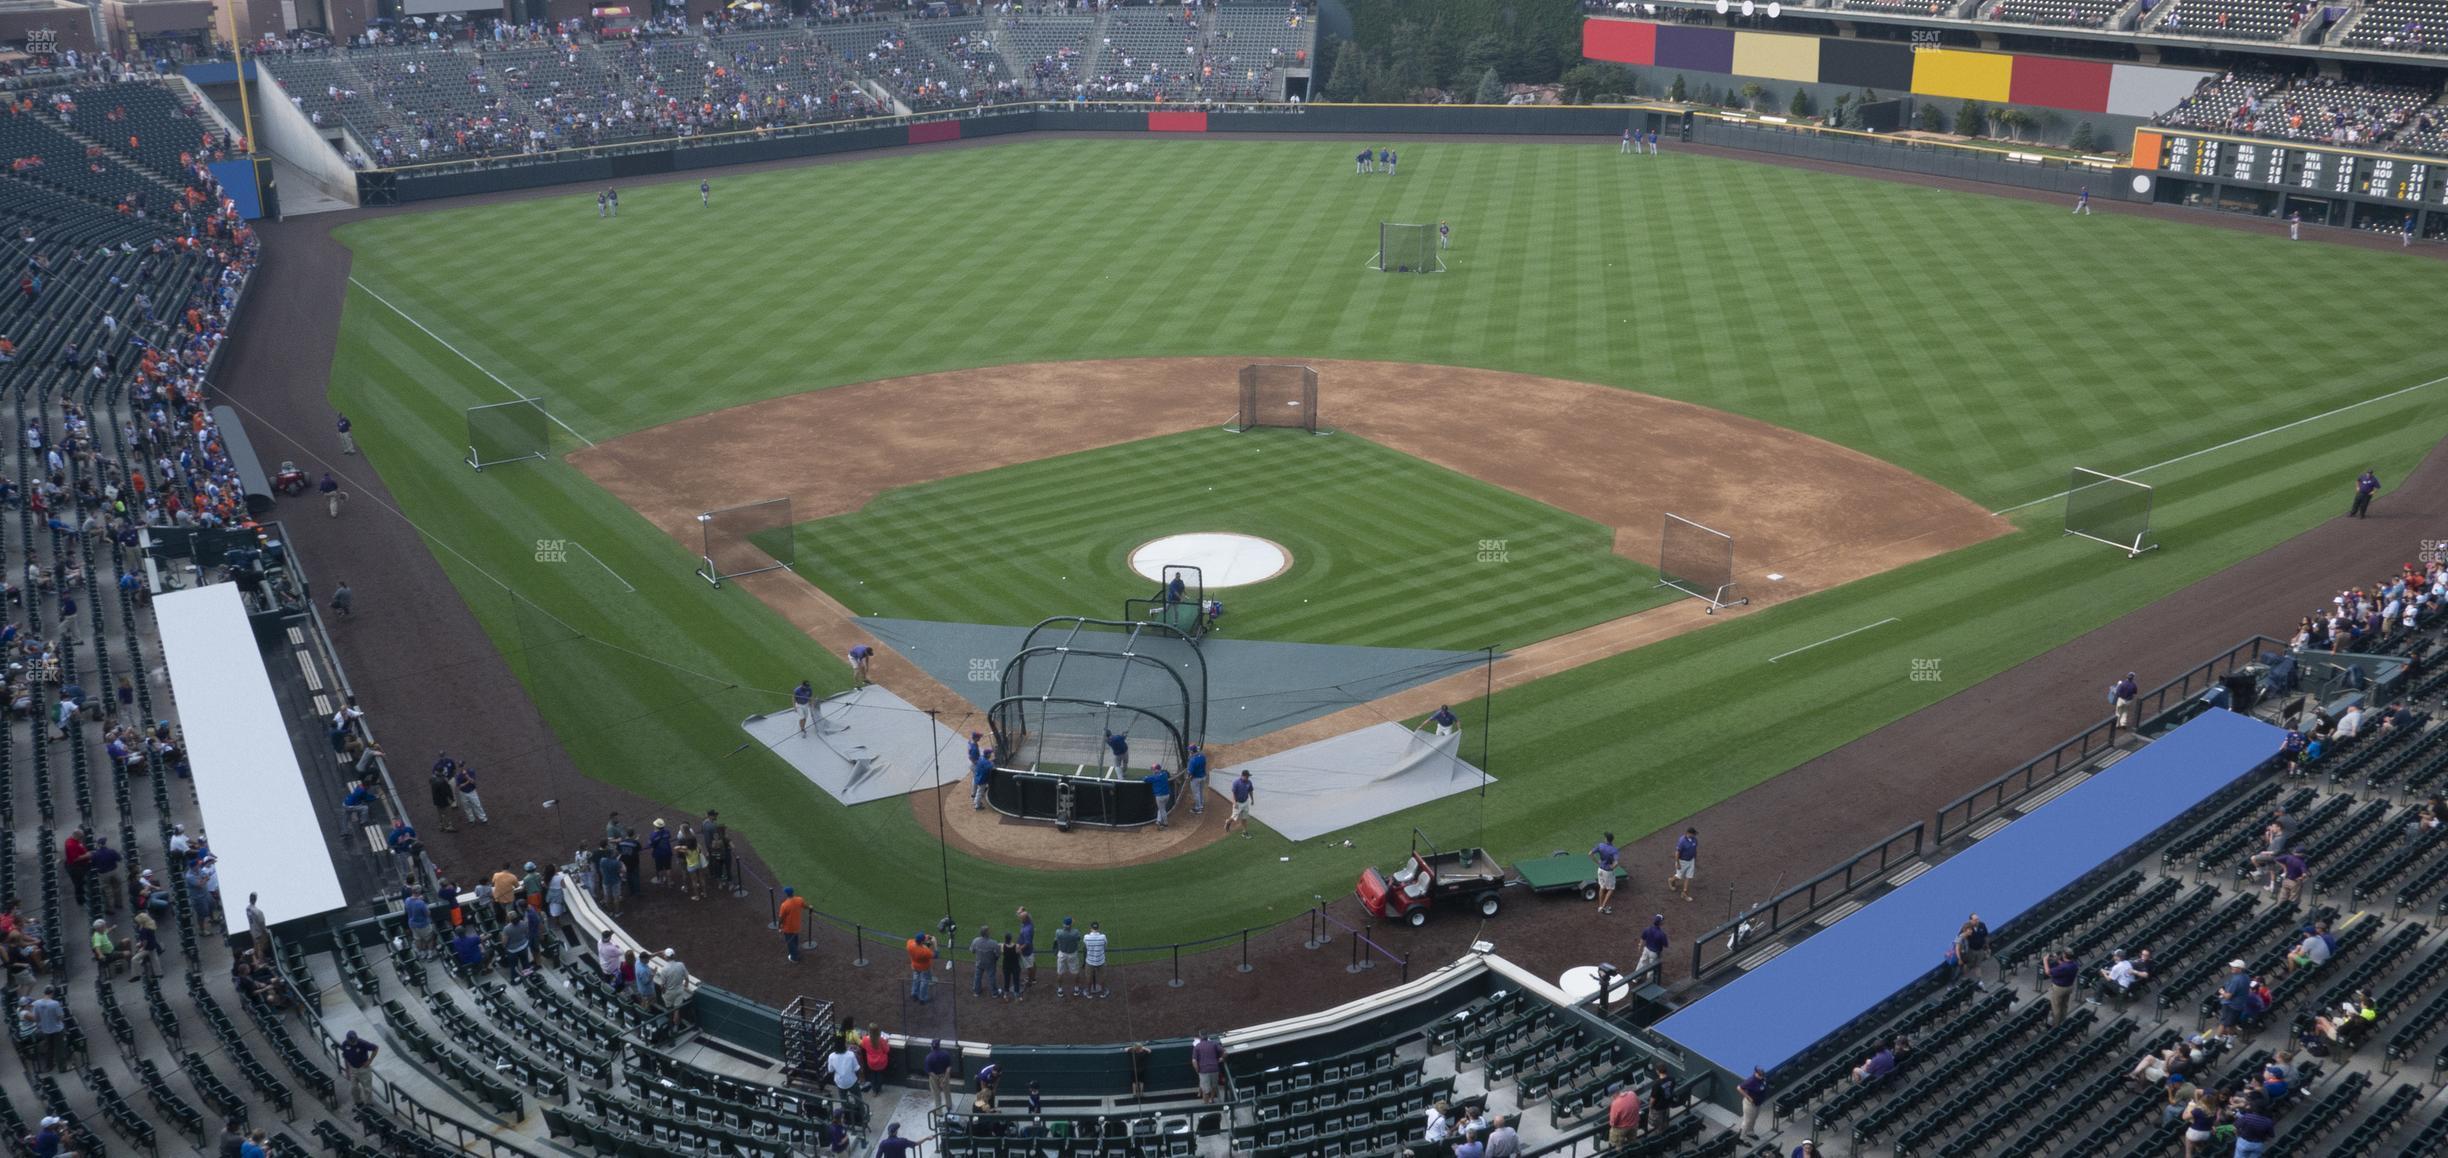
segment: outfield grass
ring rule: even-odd
[[[1996,508],[2054,493],[2075,464],[2123,473],[2448,373],[2425,312],[2448,283],[2434,262],[2146,219],[1692,156],[1618,157],[1610,146],[1421,144],[1402,178],[1352,176],[1341,144],[1110,139],[1023,142],[720,179],[719,209],[700,210],[689,181],[625,191],[632,212],[602,223],[582,195],[391,217],[346,229],[364,285],[597,440],[722,406],[858,380],[1010,361],[1192,354],[1444,361],[1628,386],[1775,421],[1906,466]],[[1590,828],[1650,832],[2333,515],[2355,469],[2399,477],[2434,438],[2448,403],[2429,388],[2153,472],[2162,550],[2137,562],[2057,534],[2049,507],[2027,513],[2033,529],[1548,679],[1501,696],[1491,759],[1504,786],[1348,831],[1355,849],[1232,841],[1159,866],[1054,876],[954,857],[953,907],[1056,904],[1140,944],[1290,914],[1420,828],[1512,855],[1585,845]],[[838,664],[742,593],[707,591],[683,550],[566,466],[534,463],[475,475],[457,462],[463,407],[507,398],[503,388],[360,289],[351,293],[333,387],[368,451],[585,769],[684,808],[721,807],[818,907],[913,927],[942,907],[934,847],[899,803],[844,810],[761,753],[728,758],[747,712],[771,708],[803,672],[840,682]],[[1378,219],[1454,221],[1451,273],[1426,279],[1364,273]],[[639,589],[633,597],[588,565],[536,563],[538,538],[574,538]],[[1902,622],[1768,667],[1765,657],[1892,615]],[[2353,286],[2353,302],[2306,316],[2303,285]],[[1911,659],[1940,660],[1940,683],[1910,682]],[[560,618],[517,612],[503,584]],[[946,415],[991,438],[992,415]]]
[[[1020,625],[1063,613],[1119,618],[1125,598],[1147,598],[1157,586],[1130,569],[1132,549],[1162,535],[1195,531],[1239,532],[1275,541],[1292,555],[1292,566],[1275,580],[1217,591],[1235,638],[1457,650],[1525,644],[1665,602],[1654,570],[1612,553],[1612,529],[1350,435],[1319,439],[1299,431],[1196,431],[967,475],[885,493],[857,512],[800,525],[796,546],[799,572],[863,615]],[[1483,539],[1505,544],[1482,559]]]

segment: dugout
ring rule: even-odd
[[[271,511],[275,503],[274,492],[237,412],[229,406],[212,407],[211,413],[215,428],[220,433],[223,449],[239,479],[245,511],[249,516],[261,516]]]

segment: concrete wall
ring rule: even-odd
[[[356,175],[308,117],[293,104],[272,67],[259,61],[253,71],[257,86],[250,92],[259,148],[271,152],[324,194],[353,206],[359,203]]]

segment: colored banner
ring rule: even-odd
[[[1208,130],[1208,113],[1201,111],[1151,111],[1148,115],[1148,130],[1152,132],[1187,132],[1202,133]]]
[[[1730,30],[1682,25],[1659,26],[1657,37],[1656,66],[1678,68],[1710,73],[1731,73],[1733,61],[1733,35]]]
[[[1875,90],[1883,95],[1918,95],[2142,117],[2152,116],[2171,108],[2211,74],[2205,70],[1921,46],[1896,42],[1746,31],[1609,18],[1592,18],[1584,21],[1583,50],[1586,58],[1622,64]]]
[[[1643,22],[1605,19],[1591,19],[1584,22],[1583,52],[1586,59],[1643,66],[1655,64],[1657,25]]]
[[[916,144],[960,139],[962,123],[957,119],[913,124],[908,126],[908,143]]]
[[[2148,171],[2160,169],[2163,139],[2159,132],[2137,130],[2133,137],[2131,168]]]
[[[2113,66],[2107,62],[2024,56],[2015,58],[2009,103],[2098,113],[2107,111]]]
[[[1925,49],[1912,54],[1914,66],[1911,91],[1917,95],[1991,102],[2008,101],[2016,63],[2013,57],[2000,54],[1944,49]]]
[[[1913,76],[1912,52],[1906,44],[1831,38],[1822,38],[1821,43],[1820,81],[1826,83],[1876,90],[1885,95],[1898,95],[1909,91]]]
[[[1736,32],[1734,42],[1731,72],[1738,75],[1811,83],[1819,80],[1820,64],[1820,42],[1814,37],[1750,32]]]

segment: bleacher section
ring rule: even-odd
[[[2441,0],[2365,0],[2337,43],[2358,47],[2425,53],[2448,53],[2448,3]]]
[[[2307,0],[2167,0],[2152,7],[2145,28],[2166,33],[2244,40],[2277,41],[2291,37],[2312,9]]]
[[[1989,0],[1980,8],[1983,18],[1991,21],[2094,29],[2108,27],[2112,18],[2134,6],[2134,0]]]

